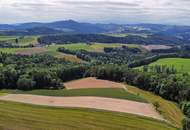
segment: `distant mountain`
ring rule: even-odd
[[[57,34],[61,34],[64,32],[50,28],[44,27],[33,27],[35,28],[23,29],[17,29],[13,30],[12,28],[12,30],[8,30],[0,31],[0,34],[9,35],[46,35]]]
[[[35,22],[29,23],[25,23],[13,25],[0,25],[0,30],[4,30],[8,31],[13,30],[24,30],[34,28],[50,28],[64,32],[82,33],[103,33],[111,31],[118,29],[121,25],[111,24],[98,24],[84,23],[80,23],[72,20],[68,20],[66,21],[59,21],[48,23],[41,23]]]
[[[0,24],[0,30],[10,30],[15,29],[15,26],[13,25],[4,24]]]
[[[12,25],[6,24],[0,24],[0,34],[7,35],[41,35],[62,34],[100,34],[104,33],[117,34],[127,34],[137,36],[148,36],[152,35],[157,37],[155,38],[161,37],[159,38],[163,37],[166,39],[170,39],[172,38],[178,41],[190,42],[190,26],[174,26],[170,25],[152,24],[102,24],[82,23],[71,20],[68,20],[64,21],[59,21],[47,23],[33,22],[29,23],[13,24]]]

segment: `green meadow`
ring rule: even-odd
[[[48,47],[46,47],[50,50],[48,51],[55,52],[59,47],[63,47],[70,50],[79,50],[94,51],[104,51],[102,50],[106,47],[119,47],[126,46],[134,48],[135,47],[139,47],[138,45],[132,44],[118,44],[120,43],[116,44],[118,43],[112,44],[94,43],[90,45],[83,43],[75,43],[71,44],[67,44],[55,45],[51,45]]]
[[[157,61],[150,64],[148,65],[151,66],[160,65],[164,65],[170,67],[174,66],[173,67],[178,71],[176,72],[183,73],[190,73],[190,59],[180,58],[163,58],[165,59],[160,59]],[[141,69],[142,69],[142,67],[138,67]]]
[[[9,42],[15,44],[16,44],[16,39],[18,39],[18,41],[17,45],[21,45],[22,47],[22,45],[37,44],[38,43],[37,38],[39,37],[35,36],[26,36],[22,38],[21,38],[14,36],[0,36],[0,41],[4,41]]]
[[[21,50],[28,49],[26,48],[0,48],[0,52],[12,54],[14,54]]]
[[[4,41],[15,40],[16,38],[16,36],[0,36],[0,41]]]

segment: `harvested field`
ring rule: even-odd
[[[34,47],[32,48],[26,49],[18,51],[16,54],[23,55],[30,55],[37,54],[49,51],[45,48],[39,47]]]
[[[172,46],[160,45],[142,45],[142,47],[149,51],[161,49],[165,50],[163,49],[168,49],[172,48]]]
[[[64,84],[67,89],[75,89],[90,88],[125,88],[125,85],[123,84],[110,81],[97,79],[93,77],[89,77],[91,78],[86,78],[82,79],[69,82],[68,82]]]
[[[128,113],[149,117],[156,119],[163,120],[163,118],[156,112],[152,106],[152,105],[146,103],[142,103],[126,100],[109,98],[97,97],[59,97],[39,96],[33,95],[17,94],[11,94],[4,96],[0,97],[0,100],[11,101],[19,102],[24,103],[39,105],[51,106],[62,107],[67,107],[86,108],[91,108],[103,110],[114,111],[119,112]]]

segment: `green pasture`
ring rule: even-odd
[[[150,64],[149,65],[149,66],[162,65],[169,67],[173,67],[172,66],[178,71],[176,72],[183,73],[190,73],[190,59],[180,58],[163,58],[165,59],[160,59],[157,61]],[[137,69],[141,69],[144,67],[140,67]]]

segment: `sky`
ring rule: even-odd
[[[6,23],[10,24],[11,23],[36,22],[46,22],[64,20],[72,19],[80,22],[103,23],[116,23],[120,24],[135,23],[152,23],[167,24],[186,25],[190,25],[190,0],[0,0],[0,24]]]

